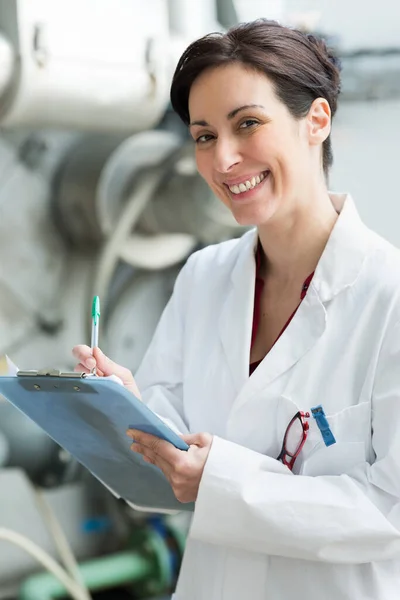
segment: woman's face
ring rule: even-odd
[[[292,117],[284,104],[277,98],[272,83],[265,75],[236,63],[204,71],[194,82],[189,95],[190,132],[196,144],[196,158],[198,170],[215,194],[231,211],[237,222],[242,225],[258,225],[287,216],[307,193],[310,177],[322,177],[321,146],[329,131],[324,136],[314,137],[322,106],[315,100],[306,118],[297,120]],[[329,107],[325,111],[325,128],[330,116],[326,114]]]

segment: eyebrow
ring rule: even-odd
[[[237,108],[236,108],[228,113],[227,118],[229,120],[233,119],[238,113],[244,110],[251,108],[258,108],[265,109],[265,107],[261,105],[255,104],[247,104],[249,105],[244,105]],[[209,123],[204,120],[197,120],[199,121],[194,121],[190,123],[189,127],[196,126],[194,125],[203,126],[209,126]]]

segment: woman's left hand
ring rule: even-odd
[[[176,497],[181,503],[188,503],[196,500],[200,482],[213,439],[212,435],[205,433],[182,435],[182,439],[190,446],[189,451],[183,451],[176,448],[170,443],[155,436],[133,429],[129,429],[126,434],[134,440],[131,449],[135,452],[141,454],[146,462],[153,464],[160,468],[170,483]]]

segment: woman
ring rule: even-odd
[[[95,363],[103,374],[116,374],[157,413],[177,427],[191,447],[185,454],[166,442],[137,431],[128,432],[136,442],[131,448],[163,470],[180,502],[197,501],[175,597],[179,600],[273,600],[282,599],[333,600],[398,599],[400,586],[400,253],[362,224],[350,196],[327,193],[327,174],[332,161],[330,130],[339,92],[339,67],[322,41],[264,19],[195,41],[183,54],[174,75],[171,94],[173,107],[188,125],[195,143],[198,171],[240,224],[256,226],[241,238],[205,248],[191,256],[177,279],[174,292],[135,380],[130,372],[113,363],[96,348],[94,358],[87,346],[73,349],[81,370],[90,370]]]

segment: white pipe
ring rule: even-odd
[[[0,528],[0,540],[5,540],[19,547],[34,558],[47,570],[56,578],[57,578],[74,600],[87,600],[87,596],[85,592],[66,572],[57,562],[32,541],[28,538],[14,531],[4,528]]]
[[[15,56],[13,48],[9,41],[0,33],[0,97],[4,92],[7,88],[11,81],[14,72],[15,62]]]
[[[92,600],[90,593],[81,575],[80,569],[67,538],[50,504],[41,490],[37,488],[35,494],[38,506],[46,523],[54,541],[63,564],[67,572],[82,590],[82,595],[86,597],[86,600]]]

